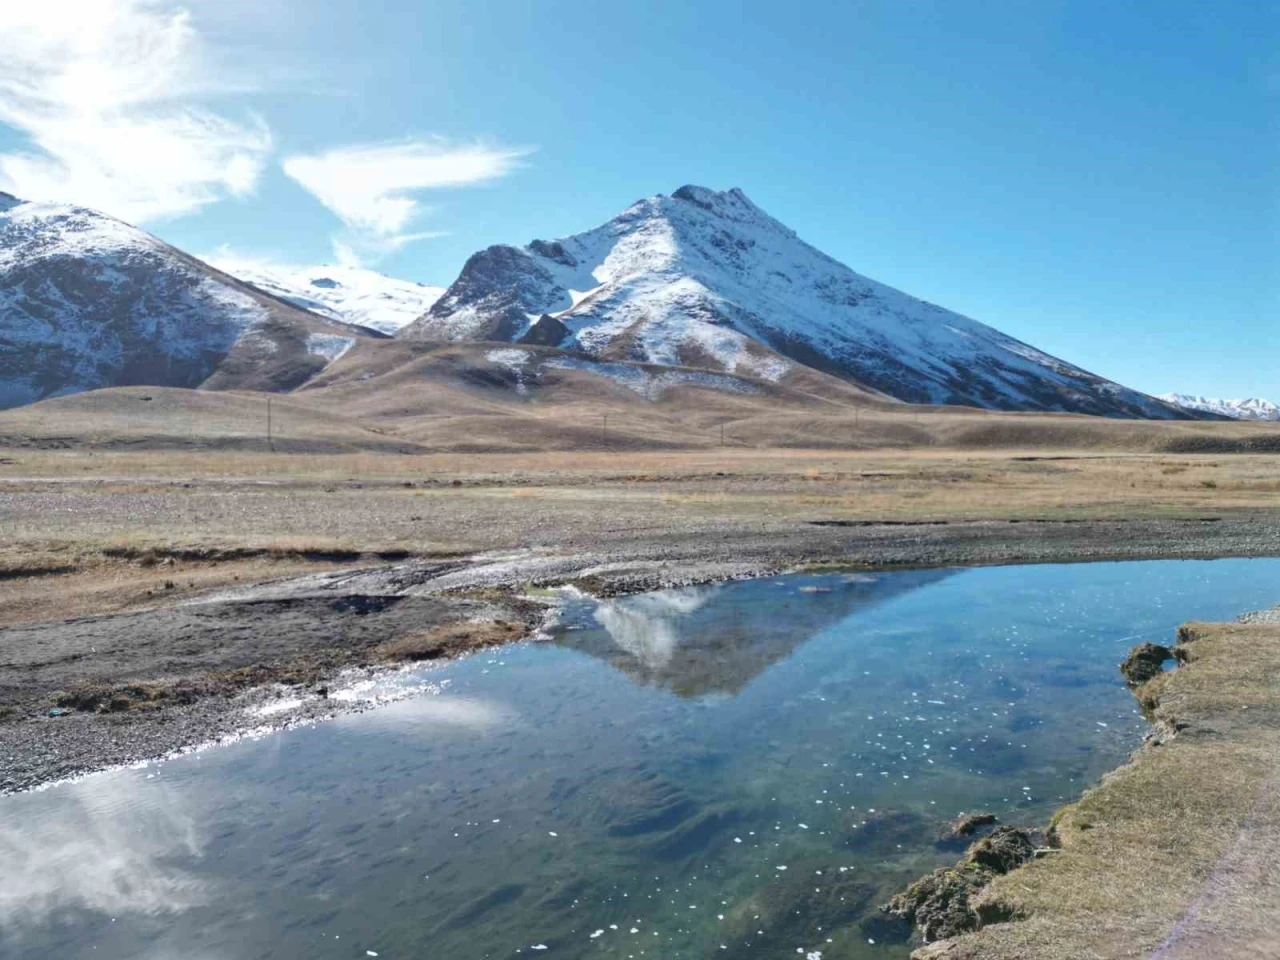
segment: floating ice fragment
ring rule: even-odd
[[[784,871],[788,869],[786,865],[777,865],[776,870],[780,871]]]
[[[590,934],[590,939],[595,939],[603,935],[605,931],[603,929],[599,929]]]
[[[530,949],[536,951],[542,951],[548,949],[546,945],[540,943],[540,944],[531,945]]]

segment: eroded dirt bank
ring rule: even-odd
[[[1247,617],[1241,623],[1185,625],[1172,651],[1182,665],[1139,684],[1134,692],[1155,726],[1150,737],[1127,764],[1056,815],[1049,830],[1053,851],[992,880],[966,905],[975,917],[989,921],[980,930],[923,946],[913,954],[914,960],[1039,960],[1138,957],[1162,960],[1258,958],[1280,956],[1280,760],[1280,624],[1274,615]]]

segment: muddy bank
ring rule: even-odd
[[[379,671],[418,661],[441,659],[524,638],[539,625],[545,608],[515,597],[475,598],[315,591],[283,597],[256,596],[250,589],[245,597],[228,596],[111,616],[21,625],[0,633],[0,792],[9,792],[115,765],[160,756],[178,749],[241,733],[268,723],[261,708],[287,701],[292,707],[275,721],[297,723],[363,707],[329,699],[329,684],[356,671]]]
[[[1280,840],[1280,624],[1274,616],[1248,616],[1231,624],[1190,624],[1179,629],[1171,652],[1178,669],[1153,673],[1149,663],[1162,653],[1142,650],[1128,664],[1145,662],[1134,691],[1153,722],[1152,733],[1127,764],[1054,817],[1048,833],[1054,852],[972,884],[928,878],[894,902],[899,913],[921,909],[917,921],[944,937],[913,952],[914,960],[1044,960],[1135,957],[1181,960],[1275,956],[1280,936],[1280,873],[1274,865]]]
[[[259,726],[265,721],[249,709],[275,693],[304,701],[286,717],[293,722],[350,708],[324,698],[323,691],[343,669],[381,667],[410,658],[440,658],[529,635],[544,616],[546,599],[530,600],[525,591],[569,583],[601,597],[827,565],[867,568],[1280,554],[1280,528],[1260,521],[1151,520],[1045,523],[975,522],[845,527],[791,524],[782,530],[754,529],[741,523],[713,532],[678,525],[612,543],[604,530],[596,549],[503,550],[461,559],[412,559],[336,569],[328,555],[318,572],[201,593],[148,591],[141,606],[114,615],[25,622],[0,629],[0,791],[19,790],[78,773],[150,757]],[[37,581],[55,596],[63,581],[55,571]],[[136,562],[164,563],[150,552]]]

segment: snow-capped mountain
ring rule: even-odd
[[[1070,411],[1113,416],[1172,418],[1195,416],[1050,356],[992,328],[866,278],[800,240],[794,232],[756,207],[740,189],[719,192],[687,185],[671,195],[643,199],[599,228],[555,241],[535,240],[525,247],[495,246],[472,255],[457,279],[429,310],[397,335],[408,339],[517,341],[577,350],[598,358],[703,367],[777,380],[799,362],[905,400],[1017,410]]]
[[[444,288],[392,278],[368,269],[338,265],[306,267],[280,266],[224,255],[216,254],[204,259],[215,267],[300,308],[334,319],[367,327],[391,335],[429,310],[444,292]]]
[[[310,314],[267,295],[211,267],[135,227],[92,210],[67,205],[26,202],[0,192],[0,409],[48,397],[103,387],[136,384],[166,386],[287,390],[302,384],[370,331]]]
[[[1253,420],[1280,421],[1280,407],[1266,399],[1259,398],[1237,399],[1222,399],[1174,393],[1159,394],[1158,398],[1166,402],[1190,411],[1215,414],[1235,419]]]

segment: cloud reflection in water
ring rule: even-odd
[[[175,792],[131,769],[103,775],[6,800],[10,812],[0,823],[0,929],[12,931],[47,923],[51,916],[68,911],[89,911],[111,916],[129,914],[152,916],[176,913],[210,902],[210,881],[196,876],[183,862],[203,855],[205,841],[197,825],[200,819]],[[28,808],[14,816],[15,803]]]

